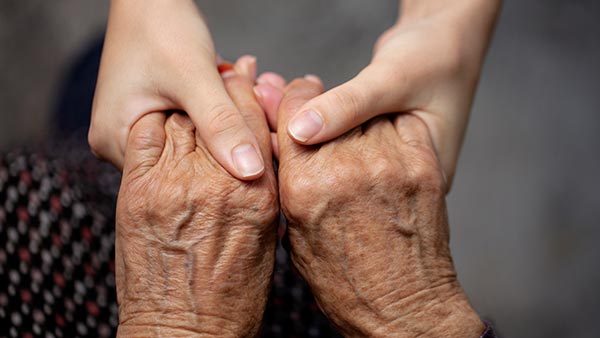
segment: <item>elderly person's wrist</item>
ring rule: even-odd
[[[242,283],[243,276],[235,276],[235,272],[215,274],[208,270],[204,260],[212,260],[216,256],[198,257],[197,247],[209,248],[218,243],[199,239],[190,243],[179,240],[167,241],[163,239],[159,240],[148,234],[135,236],[137,227],[142,226],[149,228],[150,224],[118,222],[117,228],[116,277],[119,308],[119,337],[252,337],[257,335],[260,330],[263,311],[268,297],[270,269],[255,273],[254,280],[246,280],[245,285],[251,287],[254,295],[250,298],[240,294],[242,287],[233,289],[230,284]],[[261,230],[249,227],[233,236],[233,240],[248,243],[258,237],[263,236]],[[252,257],[258,255],[255,249],[247,252],[240,244],[236,250],[230,250],[238,257]],[[244,259],[238,259],[228,265],[233,269],[242,268]],[[272,258],[269,252],[265,252],[263,260],[270,262]],[[121,249],[125,240],[127,244],[127,251]],[[218,221],[214,228],[223,225]]]
[[[478,338],[485,330],[485,325],[471,306],[459,283],[453,283],[423,291],[413,299],[406,299],[404,306],[411,309],[411,311],[385,326],[383,330],[375,336],[388,337],[414,337],[418,336],[437,337],[451,337]]]
[[[233,323],[223,318],[219,318],[207,316],[203,316],[199,313],[179,312],[166,313],[162,312],[149,312],[136,314],[120,324],[118,328],[117,337],[128,338],[174,337],[214,338],[255,337],[259,331],[259,326],[252,330],[244,329],[240,329],[237,323]]]

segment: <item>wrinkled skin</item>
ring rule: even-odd
[[[246,182],[233,178],[211,155],[188,116],[176,113],[167,118],[163,112],[144,115],[132,128],[128,141],[122,182],[117,205],[116,256],[116,275],[120,322],[118,336],[123,337],[141,337],[158,336],[165,337],[196,336],[251,337],[258,333],[268,295],[273,266],[276,241],[275,221],[278,211],[276,180],[269,160],[265,174],[256,181]],[[257,136],[264,159],[269,159],[271,153],[269,133],[264,114],[254,99],[251,82],[248,78],[237,75],[226,78],[225,83],[242,114]]]
[[[280,166],[279,177],[281,207],[288,220],[288,231],[294,265],[310,285],[319,304],[330,319],[346,337],[478,337],[485,328],[471,308],[457,280],[449,249],[449,234],[445,200],[446,182],[427,127],[419,117],[409,114],[380,117],[322,146],[305,147],[294,143],[285,131],[290,117],[306,102],[322,92],[322,85],[313,81],[297,80],[288,86],[279,109],[278,134]]]

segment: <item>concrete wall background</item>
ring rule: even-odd
[[[600,41],[599,2],[590,0],[523,0],[506,2],[494,42],[489,54],[473,112],[454,187],[449,197],[453,251],[460,279],[479,312],[494,321],[504,337],[593,337],[597,335],[595,319],[600,318],[600,195],[596,192],[600,187]],[[369,61],[372,45],[378,35],[395,20],[397,1],[328,0],[283,1],[267,0],[244,1],[222,0],[218,1],[200,0],[200,5],[207,16],[220,52],[231,60],[244,52],[257,55],[262,70],[274,70],[290,77],[313,73],[321,75],[330,87],[351,77]],[[43,139],[49,132],[50,112],[63,76],[75,59],[102,33],[107,13],[108,2],[0,0],[0,149]]]

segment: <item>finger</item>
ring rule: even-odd
[[[279,152],[278,141],[278,137],[277,133],[273,132],[270,133],[271,139],[271,145],[273,153],[273,154],[278,161],[279,159]]]
[[[413,114],[400,114],[394,118],[393,123],[400,141],[405,147],[402,153],[405,158],[404,162],[409,166],[413,167],[414,171],[418,171],[424,167],[434,165],[443,181],[446,189],[448,188],[446,175],[437,156],[433,140],[431,136],[430,131],[426,123],[419,117]]]
[[[202,86],[196,92],[182,93],[183,97],[188,99],[184,103],[185,110],[193,121],[199,135],[213,157],[232,175],[242,180],[252,180],[261,176],[265,167],[263,158],[259,151],[260,147],[254,134],[247,125],[245,120],[229,96],[224,86],[223,81],[216,69],[203,73]],[[220,69],[225,77],[232,75],[231,65],[226,67],[221,65]]]
[[[272,86],[281,90],[284,90],[287,84],[285,78],[278,74],[273,72],[266,72],[262,74],[261,74],[256,81],[259,84],[268,84]]]
[[[283,90],[275,87],[269,84],[259,84],[254,87],[254,92],[258,102],[266,114],[270,129],[273,131],[277,130],[277,114],[281,101],[283,97]]]
[[[290,120],[306,102],[315,97],[323,92],[323,88],[322,84],[306,79],[297,79],[287,86],[278,111],[278,126],[277,130],[278,138],[278,146],[281,163],[285,163],[286,159],[291,158],[305,151],[305,147],[299,145],[293,141],[286,131]]]
[[[424,147],[429,150],[434,151],[434,146],[428,127],[422,119],[412,114],[399,114],[393,118],[393,124],[397,132],[399,140],[405,145],[411,146]]]
[[[402,103],[405,90],[402,81],[396,81],[390,82],[389,78],[396,75],[387,74],[388,70],[377,66],[369,66],[354,78],[347,82],[309,101],[294,117],[290,123],[287,132],[298,142],[304,144],[315,144],[327,141],[337,137],[358,126],[375,116],[387,113],[402,111]],[[394,84],[390,89],[390,83]]]
[[[170,150],[166,153],[170,156],[169,160],[179,160],[196,149],[195,128],[189,116],[183,113],[174,113],[168,117],[165,123],[166,144],[165,149]]]
[[[219,74],[223,77],[227,77],[228,74],[235,71],[235,67],[232,63],[224,61],[218,64],[217,67]]]
[[[147,114],[140,118],[132,127],[128,137],[127,145],[124,156],[124,176],[131,175],[134,171],[139,174],[143,174],[158,162],[164,149],[166,139],[165,128],[165,124],[166,114],[161,112],[156,112]]]
[[[246,75],[238,74],[237,72],[223,79],[227,91],[250,129],[255,135],[258,141],[260,150],[264,159],[267,161],[267,165],[270,164],[268,160],[272,157],[271,142],[269,130],[265,114],[259,104],[255,96],[253,89],[253,83]]]
[[[253,84],[256,80],[257,76],[257,61],[256,57],[250,55],[246,55],[241,57],[236,61],[235,65],[235,69],[237,73],[248,78]]]

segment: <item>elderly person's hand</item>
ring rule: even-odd
[[[257,137],[262,155],[266,162],[266,172],[260,179],[250,182],[241,181],[230,175],[213,156],[189,117],[177,112],[168,117],[162,112],[146,114],[134,125],[129,136],[126,150],[122,183],[118,198],[116,240],[116,277],[119,306],[119,337],[169,337],[212,336],[247,337],[256,335],[259,330],[271,280],[276,242],[275,220],[278,214],[276,179],[272,169],[269,133],[264,114],[252,95],[252,82],[249,78],[229,73],[225,85],[245,120]]]
[[[303,146],[295,143],[285,131],[291,118],[307,101],[320,94],[323,88],[315,77],[291,82],[287,88],[279,109],[278,132],[280,166],[279,179],[281,206],[288,221],[288,232],[294,264],[312,288],[318,304],[346,337],[479,337],[486,327],[471,307],[457,279],[449,248],[449,233],[445,201],[445,182],[427,125],[418,116],[407,114],[380,117],[334,140],[319,146]]]

